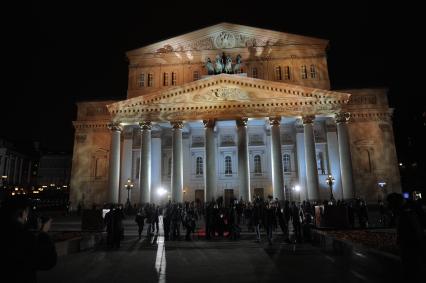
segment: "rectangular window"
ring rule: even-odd
[[[258,78],[258,71],[256,67],[253,67],[252,70],[252,77],[254,78]]]
[[[280,66],[276,67],[275,68],[275,80],[282,80],[282,71]]]
[[[315,65],[311,65],[310,68],[310,74],[312,79],[315,79],[316,77],[316,69]]]
[[[303,79],[307,79],[307,72],[306,65],[302,65],[301,68],[301,78]]]
[[[142,73],[139,75],[139,78],[138,83],[139,87],[144,87],[145,85],[145,75],[146,74]]]
[[[169,74],[167,73],[163,73],[163,86],[168,86],[169,84]]]
[[[148,75],[148,80],[147,85],[148,87],[152,87],[153,85],[153,75],[154,74],[150,73]]]
[[[284,69],[284,80],[290,80],[291,76],[290,75],[290,68],[289,66],[285,66]]]
[[[199,80],[199,71],[194,71],[193,74],[193,81]]]
[[[176,72],[172,72],[172,82],[171,82],[173,86],[177,85],[177,73]]]

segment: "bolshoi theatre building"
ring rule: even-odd
[[[129,193],[131,204],[151,202],[209,200],[223,195],[226,203],[233,198],[249,201],[256,196],[300,201],[329,199],[332,192],[335,199],[348,199],[360,197],[372,203],[392,192],[401,192],[400,180],[392,127],[392,110],[388,105],[386,89],[375,88],[331,90],[327,64],[327,40],[227,23],[222,23],[127,52],[129,62],[127,99],[119,101],[91,101],[78,103],[73,154],[70,200],[73,205],[111,202],[126,203],[128,195],[126,185],[133,184]],[[334,182],[331,186],[326,182],[332,178]]]

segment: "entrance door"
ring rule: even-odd
[[[234,190],[232,189],[225,189],[225,207],[229,207],[230,205],[231,200],[235,199],[234,198]]]
[[[204,190],[195,190],[195,203],[199,203],[197,202],[203,203],[204,201]]]
[[[254,188],[254,197],[255,199],[258,195],[260,198],[260,199],[264,199],[264,188]]]

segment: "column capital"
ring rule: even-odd
[[[350,113],[348,112],[339,112],[341,113],[336,113],[335,115],[335,119],[336,123],[347,123],[349,121],[350,117]]]
[[[281,117],[269,117],[269,124],[272,126],[280,126]]]
[[[140,126],[141,130],[151,130],[152,128],[152,123],[149,121],[144,121],[139,123],[139,128]]]
[[[183,127],[183,122],[181,121],[174,121],[170,122],[171,124],[173,129],[182,129]]]
[[[245,127],[247,126],[248,118],[238,118],[240,119],[236,119],[236,123],[237,127]]]
[[[108,124],[108,128],[112,131],[122,131],[122,125],[121,127],[120,122],[111,122]]]
[[[302,116],[302,120],[303,124],[311,124],[313,123],[315,119],[315,115],[304,115],[306,116]]]
[[[214,119],[210,119],[206,120],[203,120],[204,128],[214,128],[216,120]]]

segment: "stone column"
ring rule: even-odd
[[[269,118],[271,129],[271,148],[272,176],[273,196],[274,200],[276,198],[281,201],[285,200],[284,187],[284,180],[282,158],[281,146],[280,133],[280,125],[281,117],[277,117],[275,118]]]
[[[139,124],[141,129],[141,148],[140,169],[141,167],[140,176],[140,203],[150,203],[151,187],[151,126],[151,121],[146,121]]]
[[[120,191],[119,195],[120,203],[124,204],[127,200],[127,192],[125,188],[128,178],[133,182],[136,180],[132,180],[132,154],[133,132],[133,128],[128,128],[123,131],[123,145],[121,161],[121,176],[120,187],[119,191]],[[131,200],[131,194],[130,197]]]
[[[240,193],[240,197],[245,201],[251,201],[250,185],[249,166],[248,154],[247,123],[247,118],[244,118],[236,120],[238,139],[238,172],[240,188],[239,187]]]
[[[22,183],[22,180],[23,167],[24,159],[22,158],[20,158],[19,172],[18,179],[18,184],[22,185],[23,181]]]
[[[205,177],[205,196],[204,202],[210,202],[215,197],[217,173],[216,168],[216,151],[214,133],[215,120],[214,119],[210,120],[205,120],[203,121],[205,129],[205,165],[204,169]]]
[[[183,124],[181,121],[171,122],[173,128],[172,145],[172,182],[171,193],[173,202],[182,202],[183,198],[183,164],[182,141],[182,132]]]
[[[293,184],[293,186],[298,185],[300,186],[300,199],[302,200],[306,200],[308,199],[307,195],[306,178],[305,147],[304,142],[304,129],[302,123],[298,120],[296,124],[295,123],[296,139],[296,153],[297,157],[298,179],[298,183]]]
[[[343,193],[343,199],[351,199],[355,197],[354,193],[353,176],[350,147],[347,125],[350,117],[349,113],[345,112],[336,114],[337,133],[338,137],[339,152],[341,173]]]
[[[160,199],[156,191],[162,186],[161,182],[162,170],[161,165],[162,157],[161,159],[162,154],[161,147],[161,131],[153,131],[151,134],[151,147],[152,145],[151,152],[151,202]],[[167,201],[167,194],[165,198]]]
[[[112,203],[118,203],[119,199],[119,187],[120,165],[120,137],[121,129],[119,123],[112,123],[108,125],[111,132],[111,145],[110,149],[109,172],[109,184],[108,197],[108,201]]]
[[[318,201],[319,199],[319,192],[318,175],[316,159],[315,143],[313,129],[313,122],[316,116],[310,115],[304,116],[302,118],[304,129],[305,156],[306,170],[306,175],[307,189],[308,199]]]

